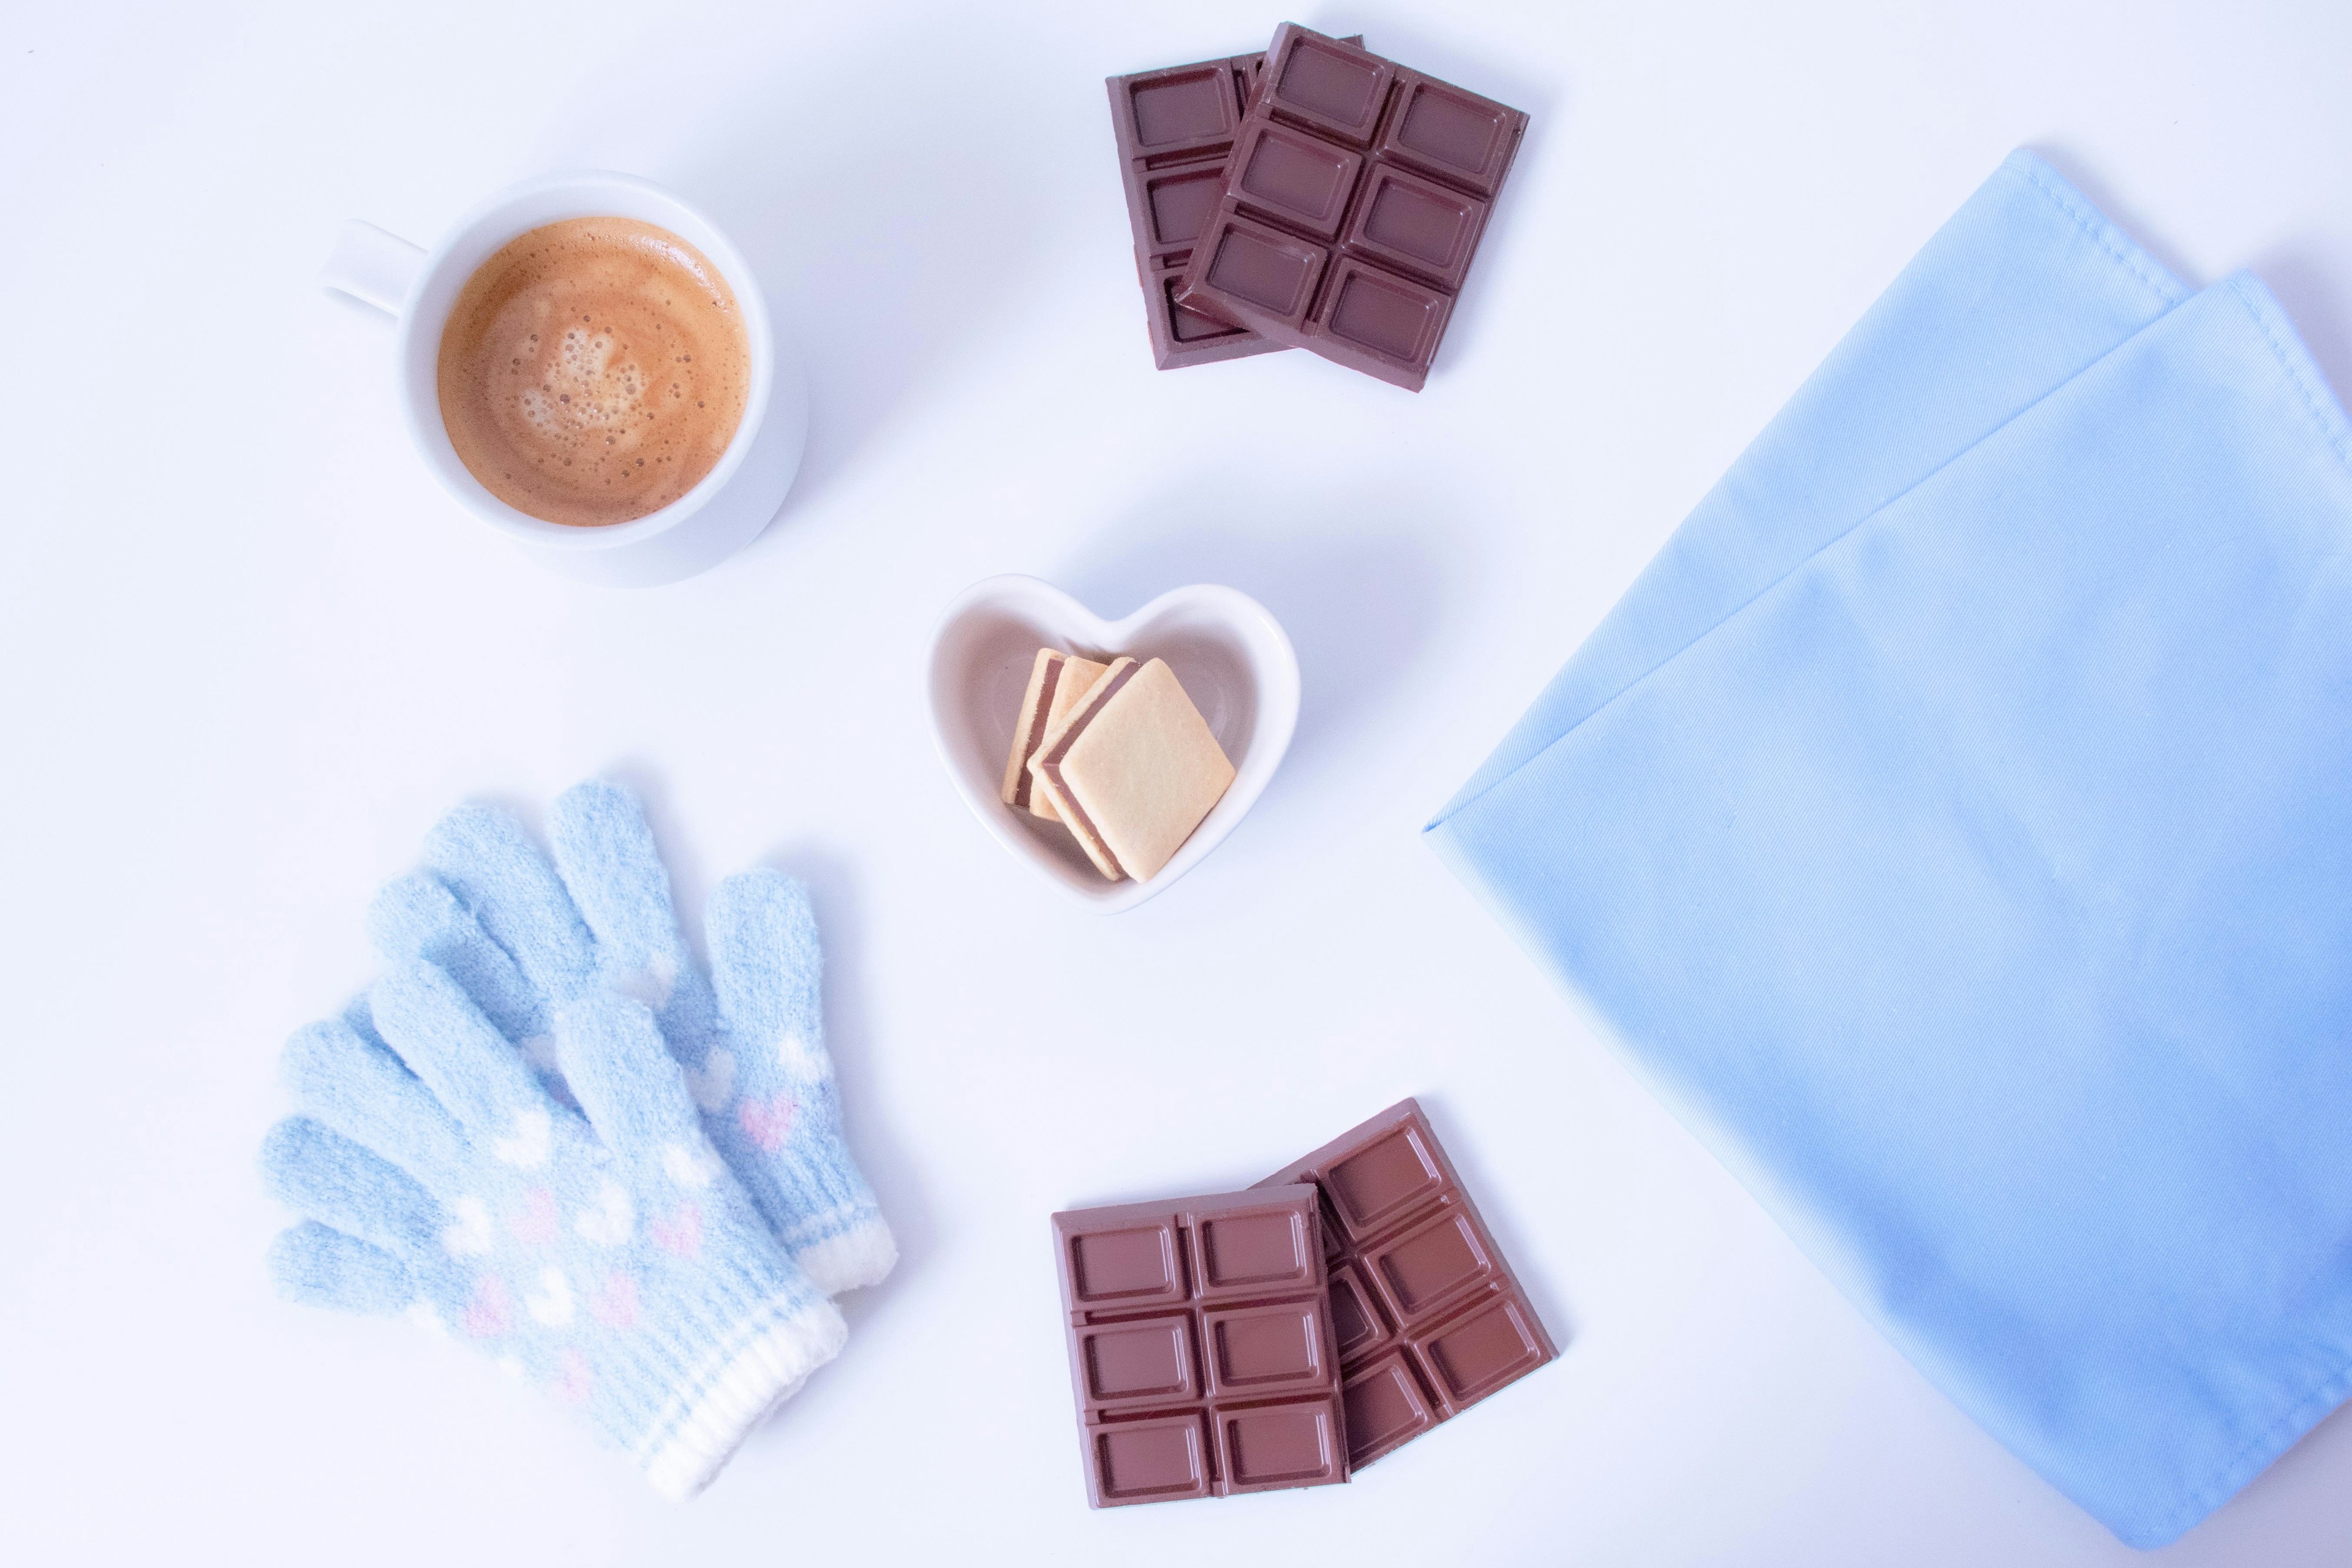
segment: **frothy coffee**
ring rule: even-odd
[[[719,272],[690,244],[665,229],[630,218],[593,217],[565,220],[530,231],[501,248],[468,278],[442,332],[436,375],[440,412],[456,452],[474,476],[499,499],[536,518],[572,526],[608,525],[646,516],[685,495],[716,466],[741,423],[751,380],[750,342],[735,298]]]

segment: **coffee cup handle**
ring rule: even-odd
[[[402,313],[411,289],[421,274],[426,253],[423,248],[371,224],[352,219],[345,224],[320,273],[320,282],[327,288],[350,295],[395,318]]]

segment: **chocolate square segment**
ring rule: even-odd
[[[1489,1300],[1454,1321],[1429,1337],[1421,1350],[1423,1363],[1432,1368],[1452,1403],[1465,1405],[1538,1365],[1546,1357],[1544,1341],[1523,1303],[1508,1296]]]
[[[1293,24],[1278,29],[1256,90],[1244,102],[1233,153],[1223,165],[1221,199],[1185,262],[1177,299],[1188,307],[1414,391],[1423,384],[1528,121],[1523,113]]]
[[[1333,1163],[1319,1178],[1349,1237],[1362,1240],[1400,1217],[1443,1198],[1448,1180],[1439,1166],[1433,1139],[1426,1138],[1418,1121],[1405,1121],[1370,1139]]]
[[[1295,29],[1296,36],[1286,39],[1280,35],[1268,58],[1275,82],[1267,97],[1267,111],[1360,147],[1370,142],[1386,100],[1396,68],[1374,55],[1301,29]]]
[[[1524,117],[1496,102],[1417,74],[1408,74],[1402,87],[1396,113],[1391,116],[1380,150],[1381,155],[1487,196],[1498,189],[1507,171]]]
[[[1191,1397],[1198,1391],[1190,1346],[1190,1318],[1178,1316],[1094,1328],[1082,1334],[1085,1386],[1090,1402],[1102,1405],[1139,1401],[1164,1404]]]
[[[1145,183],[1152,243],[1161,247],[1189,247],[1197,237],[1219,205],[1223,188],[1223,161],[1203,163],[1189,163],[1162,174],[1148,176]]]
[[[1307,1180],[1319,1188],[1337,1254],[1328,1260],[1329,1322],[1342,1376],[1343,1426],[1351,1468],[1361,1468],[1553,1359],[1557,1352],[1415,1101],[1408,1099],[1269,1179],[1271,1188]]]
[[[1339,1438],[1336,1400],[1328,1397],[1310,1403],[1254,1408],[1223,1415],[1220,1424],[1222,1466],[1231,1491],[1241,1492],[1330,1483],[1345,1479],[1346,1457]]]
[[[1159,298],[1165,318],[1167,338],[1177,344],[1192,344],[1224,338],[1244,337],[1255,342],[1263,342],[1245,330],[1201,313],[1181,304],[1175,297],[1181,268],[1164,270],[1158,278]]]
[[[1190,1415],[1141,1422],[1108,1428],[1090,1435],[1090,1471],[1099,1489],[1098,1505],[1170,1500],[1210,1495],[1213,1480],[1209,1447],[1202,1415]]]
[[[1326,238],[1336,237],[1362,163],[1360,155],[1336,148],[1327,142],[1276,123],[1260,122],[1244,134],[1234,156],[1232,184],[1244,206]]]
[[[1399,168],[1381,166],[1376,170],[1344,241],[1347,249],[1449,290],[1460,288],[1489,212],[1486,203]]]
[[[1128,78],[1123,98],[1136,146],[1147,155],[1160,156],[1198,150],[1230,141],[1240,112],[1231,63],[1213,61]]]
[[[1330,1270],[1329,1300],[1335,1351],[1350,1363],[1360,1359],[1385,1343],[1391,1334],[1387,1315],[1353,1265],[1341,1265]]]
[[[1194,1230],[1200,1240],[1203,1295],[1251,1294],[1265,1290],[1301,1288],[1322,1274],[1311,1214],[1303,1215],[1287,1207],[1225,1215],[1200,1220]]]
[[[1342,262],[1326,296],[1324,334],[1336,343],[1353,349],[1358,354],[1409,375],[1430,361],[1450,312],[1452,300],[1443,291],[1349,258]]]
[[[1185,1298],[1175,1226],[1162,1224],[1076,1237],[1070,1243],[1071,1269],[1077,1299],[1089,1304],[1129,1306]]]
[[[1293,1184],[1229,1194],[1060,1213],[1053,1219],[1089,1499],[1101,1507],[1345,1481],[1349,1468],[1340,1417],[1340,1373],[1331,1330],[1318,1197],[1312,1185]]]
[[[1195,256],[1206,256],[1206,266],[1195,262],[1193,274],[1205,278],[1221,298],[1244,301],[1262,320],[1303,323],[1328,255],[1322,247],[1229,212],[1212,229]],[[1179,301],[1189,303],[1191,297],[1180,289]]]
[[[1286,1384],[1312,1390],[1328,1390],[1329,1366],[1321,1315],[1313,1303],[1288,1302],[1209,1314],[1206,1322],[1207,1362],[1213,1391],[1238,1397],[1282,1390]]]
[[[1457,1210],[1445,1213],[1371,1254],[1375,1279],[1384,1287],[1401,1321],[1426,1321],[1433,1312],[1454,1297],[1491,1279],[1495,1271],[1486,1247],[1466,1215]]]
[[[1360,1468],[1430,1428],[1442,1418],[1404,1352],[1400,1352],[1350,1373],[1344,1386],[1343,1400],[1351,1468]]]

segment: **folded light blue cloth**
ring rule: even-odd
[[[2244,275],[2191,295],[2036,157],[2016,153],[1942,230],[1705,501],[1430,831],[1434,843],[1531,951],[1600,1008],[1654,1085],[1920,1368],[1994,1436],[2132,1545],[2158,1546],[2197,1523],[2352,1392],[2352,429],[2273,299]]]

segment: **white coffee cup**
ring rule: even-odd
[[[544,175],[520,183],[483,201],[429,252],[369,224],[348,223],[322,273],[322,282],[396,317],[395,371],[404,416],[414,444],[444,489],[463,507],[558,573],[610,586],[647,586],[677,581],[712,566],[753,540],[776,514],[797,472],[805,442],[808,393],[801,364],[783,348],[751,268],[719,228],[692,205],[650,181],[618,173],[587,171]],[[439,410],[436,374],[442,330],[466,280],[492,254],[523,233],[563,219],[620,216],[660,226],[686,239],[720,271],[740,307],[751,350],[751,379],[741,423],[719,462],[689,492],[660,510],[632,521],[593,527],[566,526],[531,516],[499,499],[464,466],[447,434]]]

